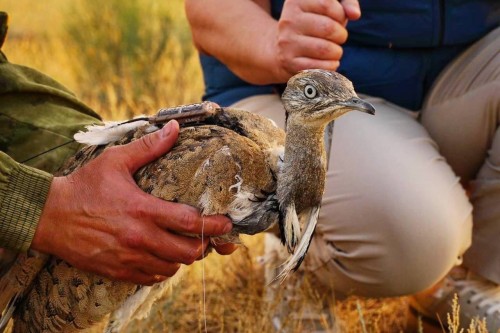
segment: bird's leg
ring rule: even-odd
[[[169,121],[174,119],[178,121],[181,125],[190,123],[194,123],[202,121],[209,117],[216,115],[221,109],[219,105],[213,102],[205,101],[205,102],[168,108],[163,108],[158,111],[156,115],[148,117],[148,121],[153,124],[163,124]]]

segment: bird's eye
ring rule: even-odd
[[[316,97],[317,95],[317,91],[315,87],[311,85],[306,85],[304,89],[304,94],[307,98],[311,99]]]

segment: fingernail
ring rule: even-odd
[[[172,125],[172,121],[169,121],[163,128],[161,133],[161,137],[164,138],[169,136],[171,132]]]
[[[224,235],[225,234],[231,231],[232,229],[232,223],[227,223],[224,228],[223,231]]]

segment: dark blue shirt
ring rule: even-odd
[[[344,53],[338,72],[352,80],[357,92],[380,97],[411,110],[419,110],[426,93],[438,75],[447,64],[468,46],[499,25],[500,19],[500,0],[407,0],[403,1],[385,0],[359,0],[363,15],[361,19],[348,23],[349,38],[344,47]],[[206,88],[204,99],[213,101],[225,106],[249,96],[272,93],[282,89],[281,85],[270,85],[258,86],[247,83],[236,76],[223,64],[213,57],[200,55]],[[271,0],[271,15],[278,20],[285,0]]]

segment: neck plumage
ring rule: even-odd
[[[326,170],[326,155],[324,143],[324,134],[325,126],[305,124],[292,118],[287,121],[284,159],[283,164],[277,184],[277,192],[280,205],[286,205],[293,202],[299,215],[303,209],[315,206],[319,206],[323,194]]]

